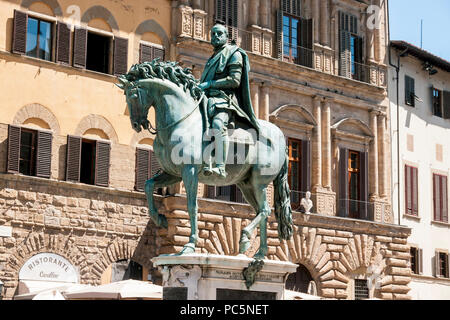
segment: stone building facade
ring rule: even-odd
[[[0,196],[0,278],[5,284],[4,296],[9,299],[19,292],[24,265],[39,253],[52,253],[68,260],[76,270],[79,282],[96,284],[104,282],[116,262],[130,259],[143,267],[143,279],[149,274],[158,283],[158,273],[152,268],[150,257],[179,249],[187,241],[189,229],[182,184],[170,188],[170,195],[156,195],[159,210],[169,218],[168,230],[157,229],[148,218],[146,200],[136,181],[138,150],[150,150],[154,137],[147,132],[136,134],[130,127],[124,95],[114,86],[115,76],[141,60],[156,57],[179,61],[198,78],[211,52],[208,31],[215,19],[225,20],[232,38],[249,54],[252,102],[258,118],[276,123],[288,137],[293,168],[290,175],[295,231],[292,241],[280,242],[277,237],[275,220],[269,222],[269,259],[289,260],[301,264],[318,288],[318,294],[331,298],[346,299],[363,298],[408,299],[410,277],[408,237],[411,229],[393,224],[390,193],[390,166],[389,109],[386,86],[386,7],[378,2],[345,0],[339,1],[219,1],[212,0],[100,2],[78,1],[77,5],[65,0],[53,1],[1,1],[0,72],[2,77],[9,80],[1,90],[8,111],[0,116],[0,162],[2,174]],[[215,189],[211,200],[211,189],[200,185],[199,213],[199,252],[236,255],[241,231],[255,215],[247,204],[237,202],[236,189]],[[310,215],[302,214],[295,205],[306,191],[311,191],[314,207]],[[24,20],[30,34],[39,27],[47,31],[47,38],[24,36]],[[37,161],[13,155],[31,146]],[[248,255],[252,256],[259,241],[256,232]],[[40,51],[32,51],[34,38],[43,43]],[[376,11],[377,28],[368,27]],[[291,280],[293,284],[305,274],[295,274]],[[104,57],[93,54],[104,50]]]

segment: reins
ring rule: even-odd
[[[194,113],[199,106],[203,99],[205,95],[204,92],[203,92],[198,102],[193,110],[182,118],[171,124],[163,128],[154,128],[150,120],[148,120],[149,123],[152,130],[154,130],[154,132],[150,131],[150,128],[148,128],[148,131],[152,134],[156,135],[158,132],[167,130],[180,123],[185,120]]]

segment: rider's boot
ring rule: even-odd
[[[225,164],[227,159],[229,146],[229,141],[228,134],[227,130],[223,130],[225,131],[220,135],[220,139],[216,139],[215,144],[216,142],[216,167],[212,169],[212,172],[222,178],[226,178],[227,174],[225,170]],[[221,153],[219,149],[220,145],[222,148]],[[222,157],[219,156],[222,155]]]

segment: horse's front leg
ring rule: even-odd
[[[167,173],[163,172],[156,175],[150,179],[146,181],[145,186],[145,190],[147,198],[150,217],[155,224],[159,227],[168,228],[168,223],[166,218],[163,214],[158,214],[158,211],[154,203],[154,199],[153,194],[155,189],[158,188],[166,187],[173,184],[181,181],[180,177],[173,176]]]
[[[198,182],[198,167],[194,165],[186,165],[183,169],[182,177],[184,185],[186,190],[187,198],[187,204],[188,212],[190,217],[191,231],[189,242],[185,245],[180,254],[184,254],[195,253],[195,248],[198,238],[198,227],[197,220],[198,206],[197,202]]]

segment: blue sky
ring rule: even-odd
[[[403,40],[420,47],[421,43],[420,28],[421,30],[421,19],[423,19],[423,44],[422,48],[450,62],[450,0],[431,0],[427,1],[421,0],[389,0],[390,18],[390,32],[391,40]]]

